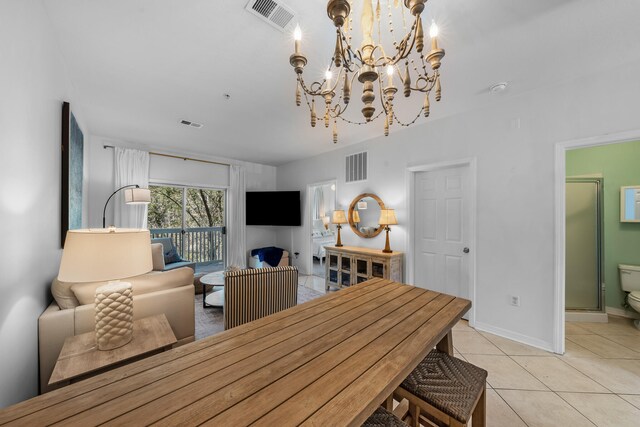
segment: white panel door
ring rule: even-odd
[[[469,299],[469,251],[471,213],[469,171],[469,166],[460,166],[432,171],[415,173],[413,213],[415,234],[413,251],[414,281],[416,286]]]

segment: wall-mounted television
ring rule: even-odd
[[[301,226],[301,212],[300,191],[263,191],[261,192],[246,192],[246,225],[267,226]]]

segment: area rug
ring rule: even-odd
[[[222,308],[208,307],[210,308],[203,308],[202,301],[202,294],[195,296],[195,338],[198,340],[218,333],[224,331],[224,318]],[[322,293],[303,286],[298,286],[298,305],[310,301],[323,295]]]

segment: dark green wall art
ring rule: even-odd
[[[61,204],[62,208],[61,217],[61,245],[64,246],[64,242],[67,230],[74,229],[82,228],[83,195],[83,148],[84,143],[83,134],[70,108],[70,103],[64,102],[62,110],[62,196]]]

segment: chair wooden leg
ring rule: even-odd
[[[409,412],[412,419],[410,425],[413,427],[420,427],[420,408],[416,405],[410,402],[409,405]]]
[[[407,399],[401,399],[400,402],[392,412],[397,417],[402,420],[404,420],[407,415],[409,411],[409,403]]]
[[[384,405],[385,409],[391,412],[393,411],[393,403],[394,399],[393,398],[393,394],[391,394],[385,401]]]
[[[486,423],[486,385],[477,403],[472,416],[472,423],[473,427],[485,427]]]

